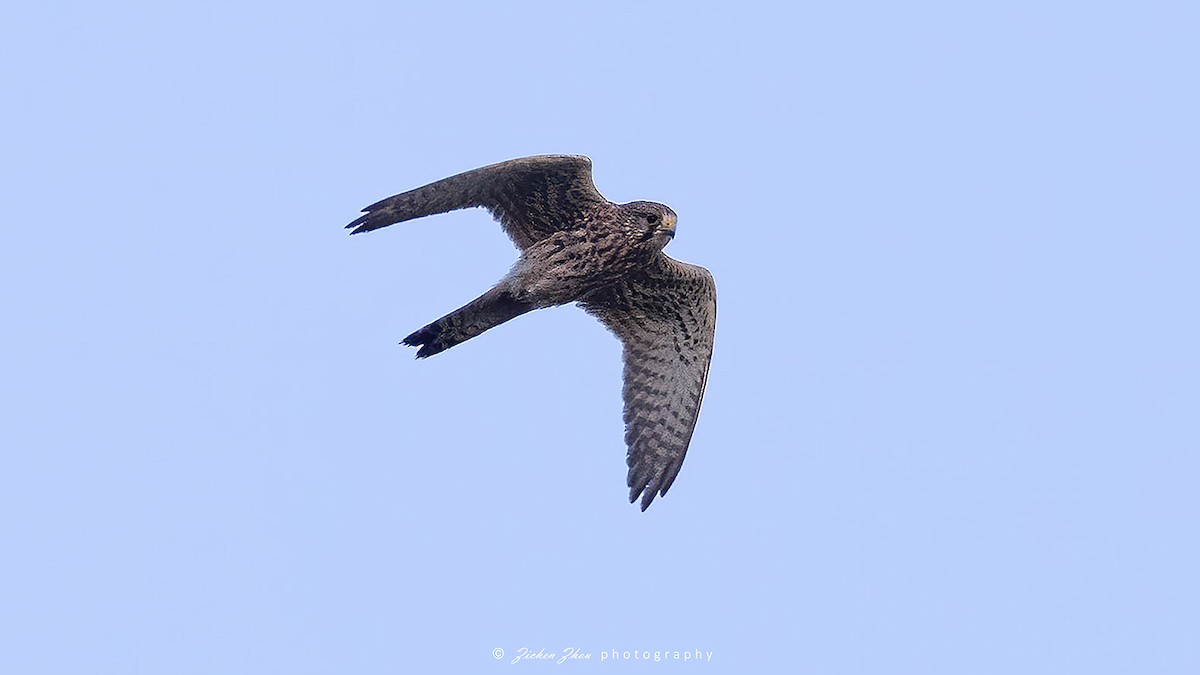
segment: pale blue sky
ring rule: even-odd
[[[0,673],[208,674],[595,671],[866,673],[1200,673],[1200,328],[1196,308],[1200,246],[1200,12],[1193,3],[827,3],[789,8],[759,3],[444,3],[9,3],[0,11],[2,279]],[[516,252],[484,212],[459,212],[352,238],[341,229],[365,204],[455,172],[544,151],[588,154],[607,198],[662,200],[681,217],[669,255],[710,268],[719,284],[719,327],[707,398],[687,461],[671,492],[643,514],[626,502],[618,342],[575,307],[535,312],[426,362],[396,344],[406,334],[481,293],[507,270]],[[712,651],[708,663],[598,662],[612,651]],[[509,663],[521,648],[592,652],[590,664]]]

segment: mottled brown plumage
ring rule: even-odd
[[[522,253],[511,271],[484,295],[406,337],[403,344],[419,347],[418,358],[434,355],[530,310],[577,302],[622,340],[624,357],[624,411],[630,502],[641,496],[642,511],[659,495],[665,495],[677,475],[690,442],[704,392],[713,345],[716,313],[715,284],[708,270],[674,260],[661,252],[675,233],[676,214],[667,206],[651,202],[609,203],[592,184],[590,159],[580,156],[547,155],[517,159],[469,171],[378,202],[348,226],[354,234],[429,215],[470,207],[488,208]]]

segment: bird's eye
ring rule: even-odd
[[[656,214],[648,214],[646,217],[646,223],[653,225],[659,223],[660,217]]]

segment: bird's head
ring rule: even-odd
[[[621,205],[622,223],[630,237],[640,244],[660,251],[675,236],[677,216],[671,208],[659,203],[644,201],[636,201]]]

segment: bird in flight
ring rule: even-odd
[[[468,171],[382,200],[363,209],[363,214],[346,227],[356,234],[427,216],[470,207],[483,207],[493,215],[521,252],[511,271],[482,296],[407,336],[402,344],[418,348],[418,359],[437,354],[531,310],[575,302],[611,330],[622,342],[624,366],[623,400],[630,503],[640,498],[643,512],[658,495],[665,495],[679,472],[694,429],[704,393],[713,348],[716,314],[715,280],[706,269],[671,259],[661,251],[675,235],[677,215],[666,205],[644,201],[616,204],[604,199],[592,182],[591,160],[585,156],[547,155],[515,159]]]

